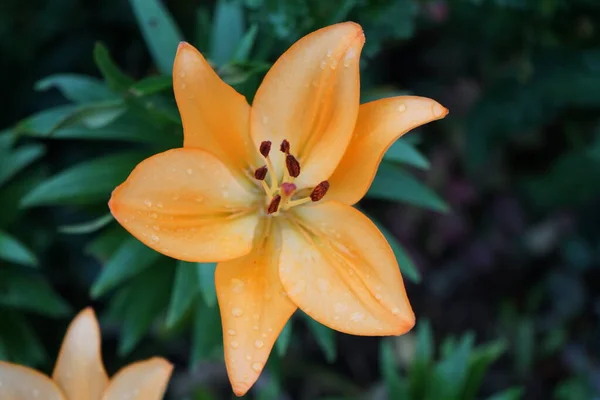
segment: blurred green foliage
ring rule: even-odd
[[[106,206],[112,190],[147,156],[182,145],[182,127],[172,93],[171,68],[178,42],[186,39],[205,54],[219,75],[251,101],[264,73],[287,47],[307,32],[336,22],[353,19],[363,26],[367,39],[362,62],[362,101],[410,93],[436,98],[451,110],[449,118],[402,137],[389,150],[361,208],[371,216],[389,240],[409,284],[419,322],[416,334],[402,338],[415,353],[403,359],[395,347],[396,339],[379,341],[374,348],[336,333],[299,313],[288,323],[252,396],[259,399],[300,398],[487,399],[592,399],[597,390],[599,321],[597,307],[599,303],[600,217],[597,212],[600,170],[600,3],[594,0],[223,0],[202,2],[142,0],[62,1],[27,3],[9,0],[0,16],[0,50],[12,58],[1,65],[4,76],[19,76],[4,87],[12,101],[0,118],[6,127],[0,137],[0,358],[48,369],[61,337],[57,333],[41,336],[39,327],[49,324],[60,333],[75,309],[94,302],[116,357],[108,361],[112,370],[131,359],[161,352],[178,364],[170,398],[205,399],[229,397],[222,365],[221,329],[213,278],[215,265],[179,262],[152,251],[127,234],[111,217]],[[476,344],[467,326],[452,329],[439,322],[422,319],[436,300],[444,310],[443,298],[432,296],[436,273],[426,269],[398,234],[397,209],[415,218],[468,214],[488,234],[487,200],[501,192],[515,193],[527,211],[528,231],[510,234],[511,252],[507,261],[523,268],[517,272],[502,263],[499,275],[511,280],[477,331],[484,343]],[[482,195],[483,211],[439,195],[458,173],[468,178]],[[544,366],[559,357],[560,372],[552,373],[552,383],[538,384]],[[459,160],[447,170],[434,157],[439,146]],[[416,232],[421,248],[431,248],[438,231]],[[564,233],[558,213],[568,213],[577,228]],[[446,285],[459,287],[460,279],[439,275]],[[475,292],[468,305],[479,303],[486,294]],[[580,349],[595,349],[595,357]]]

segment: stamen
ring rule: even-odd
[[[297,189],[296,185],[293,183],[285,182],[281,184],[280,188],[282,193],[287,197],[291,196],[296,189]]]
[[[323,181],[317,185],[313,190],[310,195],[311,201],[316,202],[322,199],[326,194],[330,186],[329,182],[327,181]]]
[[[255,179],[263,181],[265,178],[268,172],[268,169],[266,165],[255,170],[254,175]]]
[[[298,177],[300,173],[300,165],[298,161],[293,155],[289,154],[286,157],[286,167],[288,172],[291,177]]]
[[[267,210],[267,214],[272,214],[278,211],[279,205],[281,201],[281,196],[279,195],[275,195],[268,206]]]
[[[289,154],[290,150],[290,145],[288,141],[284,139],[281,144],[280,147],[280,151],[286,154]]]
[[[262,141],[259,148],[260,153],[266,158],[268,157],[271,149],[271,141]]]

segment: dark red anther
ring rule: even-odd
[[[281,196],[279,195],[275,195],[268,206],[267,210],[267,214],[272,214],[278,211],[279,206],[281,201]]]
[[[298,177],[301,171],[299,162],[298,161],[293,155],[288,154],[286,157],[286,165],[288,172],[291,177]]]
[[[330,186],[329,182],[328,181],[324,181],[320,183],[313,189],[313,190],[310,195],[311,200],[314,202],[321,200],[326,194]]]
[[[260,152],[265,158],[269,156],[270,151],[271,147],[271,141],[264,141],[262,142],[261,143],[259,149]]]
[[[295,184],[293,183],[285,182],[281,184],[280,188],[282,193],[288,196],[292,195],[293,193],[297,188]]]
[[[264,180],[267,174],[268,170],[266,165],[255,170],[254,175],[255,179],[260,180]]]
[[[280,151],[286,154],[289,154],[290,150],[290,144],[288,141],[284,139],[281,144],[280,147]]]

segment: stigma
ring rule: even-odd
[[[259,147],[259,151],[265,160],[266,164],[256,169],[253,174],[255,179],[260,182],[267,196],[265,210],[268,215],[276,216],[281,212],[306,203],[319,201],[324,198],[330,186],[328,181],[324,181],[320,183],[313,188],[308,196],[302,197],[296,196],[297,192],[297,187],[294,181],[301,173],[301,166],[299,161],[291,152],[291,148],[290,144],[287,140],[283,140],[278,149],[285,154],[284,160],[285,166],[283,176],[281,182],[276,175],[276,171],[271,160],[270,155],[272,144],[270,141],[262,141]]]

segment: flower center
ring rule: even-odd
[[[305,197],[298,196],[297,188],[293,181],[300,175],[301,169],[299,161],[290,153],[290,143],[284,139],[280,146],[280,151],[285,154],[285,167],[282,179],[279,181],[271,159],[269,156],[272,143],[269,141],[264,141],[260,144],[259,151],[267,163],[254,171],[254,176],[261,184],[267,196],[266,207],[267,214],[274,215],[278,215],[280,211],[284,211],[296,206],[310,202],[315,202],[321,200],[326,194],[330,186],[328,181],[323,181],[313,188],[309,195]]]

